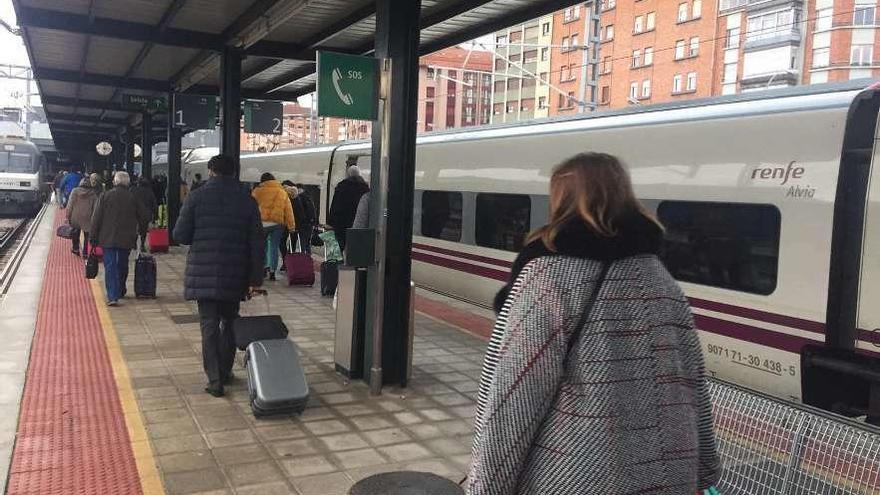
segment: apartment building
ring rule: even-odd
[[[458,47],[452,47],[420,58],[418,117],[417,123],[419,133],[447,129],[487,124],[491,121],[492,74],[493,56],[488,51]]]
[[[371,122],[357,121],[331,117],[320,117],[313,113],[310,108],[302,106],[297,103],[285,103],[283,109],[282,135],[271,135],[246,133],[242,128],[240,146],[243,151],[250,151],[269,152],[279,150],[334,143],[350,140],[370,139],[371,135]]]
[[[553,15],[542,17],[527,23],[515,26],[495,33],[492,109],[491,123],[513,122],[549,116],[549,92],[542,89],[539,94],[537,87],[539,81],[549,80],[551,68],[551,52]]]
[[[878,51],[878,41],[877,32],[880,27],[877,18],[877,0],[807,0],[805,9],[806,17],[804,38],[805,56],[803,82],[808,84],[874,77],[880,76],[880,64],[874,56]]]
[[[551,48],[541,47],[542,60],[549,51],[550,67],[550,86],[539,84],[551,92],[549,115],[561,115],[595,110],[598,99],[597,79],[598,75],[597,62],[599,26],[599,6],[601,2],[587,2],[555,13],[552,17],[551,39],[552,43]],[[541,81],[547,81],[542,74]],[[539,108],[542,103],[539,97]]]

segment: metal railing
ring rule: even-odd
[[[805,406],[784,402],[725,383],[712,381],[710,387],[714,405],[715,425],[719,453],[724,466],[724,473],[718,489],[725,495],[867,495],[880,494],[880,429]]]

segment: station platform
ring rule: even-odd
[[[182,300],[185,248],[172,247],[170,253],[156,255],[159,278],[157,300],[138,300],[130,295],[117,307],[105,307],[102,278],[91,281],[84,279],[82,261],[69,252],[69,242],[52,235],[61,215],[46,216],[40,237],[45,253],[33,252],[30,264],[46,263],[38,309],[31,305],[29,314],[38,314],[7,488],[9,494],[97,493],[106,494],[344,494],[354,482],[374,473],[402,469],[432,472],[456,481],[463,477],[469,463],[476,389],[491,319],[425,293],[418,295],[412,381],[407,389],[387,388],[382,396],[374,397],[362,382],[348,382],[335,372],[332,354],[335,315],[329,298],[322,298],[316,288],[289,287],[283,282],[266,282],[270,312],[281,315],[290,329],[290,338],[298,344],[313,395],[303,415],[255,420],[249,408],[245,372],[237,363],[237,377],[223,398],[207,396],[201,362],[200,335],[196,304]],[[266,304],[259,298],[243,304],[243,314],[265,314]]]

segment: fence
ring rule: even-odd
[[[723,495],[867,495],[880,494],[880,429],[861,423],[832,415],[809,407],[783,402],[724,383],[712,381],[710,388],[713,399],[719,452],[725,469],[719,489]]]

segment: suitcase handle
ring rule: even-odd
[[[264,300],[266,308],[265,314],[267,315],[270,314],[271,310],[268,295],[269,295],[269,291],[265,289],[255,288],[253,291],[253,296],[262,296]],[[250,300],[254,297],[248,297],[246,296],[245,301]]]

